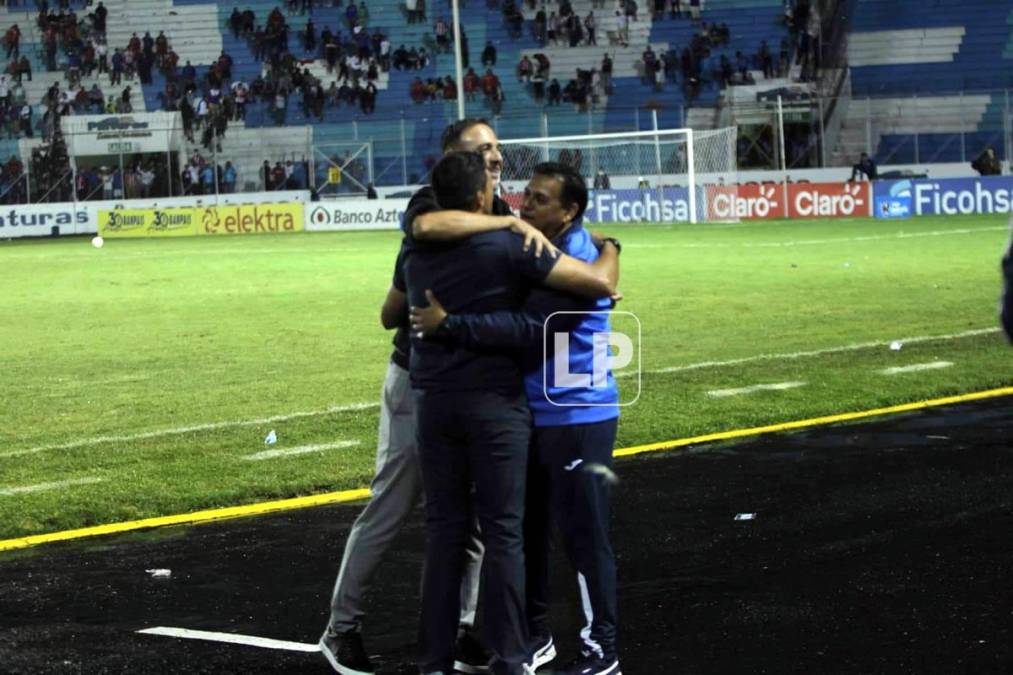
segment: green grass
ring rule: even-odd
[[[0,297],[0,489],[84,478],[102,478],[100,483],[0,497],[0,538],[365,485],[372,475],[377,408],[316,414],[279,421],[143,436],[147,432],[324,410],[335,405],[377,402],[391,337],[379,327],[378,313],[398,245],[397,233],[340,233],[217,239],[111,241],[98,251],[84,239],[0,243],[5,285]],[[1013,383],[1013,352],[999,333],[906,345],[899,353],[883,346],[797,358],[774,358],[664,373],[651,370],[927,335],[942,335],[995,327],[999,256],[1007,236],[1004,216],[886,221],[806,221],[663,227],[631,226],[610,228],[623,241],[622,308],[638,314],[643,327],[643,395],[622,417],[620,446],[992,388]],[[358,446],[260,462],[238,459],[264,449],[263,437],[273,427],[279,435],[278,447],[357,440]],[[790,380],[808,382],[807,387],[721,399],[707,396],[709,390]],[[878,369],[937,360],[954,362],[950,368],[887,377]]]

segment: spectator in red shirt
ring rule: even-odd
[[[483,92],[486,97],[490,97],[494,94],[499,83],[497,76],[493,73],[491,69],[488,69],[482,79],[482,84]]]
[[[448,75],[445,79],[443,89],[443,98],[446,100],[453,100],[457,98],[458,94],[456,84],[453,78]]]
[[[474,100],[476,94],[481,84],[481,80],[472,68],[469,69],[463,80],[463,85],[465,94],[468,101]]]
[[[416,104],[420,104],[424,102],[426,95],[425,83],[417,76],[411,86],[410,95],[412,99]]]
[[[525,82],[529,81],[532,74],[533,68],[532,64],[527,55],[524,55],[518,64],[517,71],[518,80]]]

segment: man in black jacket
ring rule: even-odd
[[[859,162],[853,166],[852,174],[849,181],[855,181],[857,176],[864,176],[866,180],[877,180],[878,172],[875,161],[864,152],[860,156]]]
[[[496,65],[497,57],[497,50],[491,41],[488,40],[482,53],[482,63],[483,67],[493,67]]]
[[[972,168],[978,172],[980,176],[987,176],[1000,175],[1002,172],[1001,165],[995,154],[993,147],[987,147],[971,164]]]

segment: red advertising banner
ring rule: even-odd
[[[710,220],[740,220],[785,218],[784,189],[783,184],[759,184],[752,183],[735,186],[706,186],[708,216]]]
[[[737,186],[708,186],[706,190],[708,215],[711,220],[738,220],[800,218],[826,218],[864,216],[872,215],[871,185],[866,182],[856,183],[790,183],[786,189],[781,183],[745,184]]]
[[[793,218],[826,218],[849,217],[867,217],[872,215],[872,201],[871,184],[867,182],[847,182],[843,183],[796,183],[788,185],[788,217]]]

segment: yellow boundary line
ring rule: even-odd
[[[189,513],[135,520],[30,536],[0,541],[0,551],[4,551],[50,543],[173,525],[196,524],[231,518],[264,514],[369,498],[370,492],[368,488],[358,489],[229,507],[203,510]]]
[[[224,508],[210,509],[189,513],[143,519],[4,540],[0,540],[0,552],[50,543],[174,525],[197,524],[232,518],[258,515],[352,501],[368,498],[370,494],[369,488],[356,489]],[[1013,395],[1013,386],[862,411],[832,415],[764,426],[734,430],[618,449],[614,453],[614,457],[623,457],[719,441],[820,426],[961,403]]]

